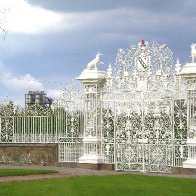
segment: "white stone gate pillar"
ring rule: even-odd
[[[87,163],[94,164],[103,163],[103,160],[101,146],[101,135],[102,137],[101,128],[101,95],[103,86],[105,82],[105,71],[98,70],[95,65],[94,69],[89,69],[88,67],[83,71],[77,79],[83,83],[84,87],[84,120],[84,133],[83,137],[84,148],[84,152],[83,156],[79,158],[79,163]]]
[[[183,168],[196,168],[196,64],[193,58],[192,63],[187,63],[183,68],[180,73],[183,77],[183,78],[187,80],[188,84],[187,93],[188,103],[187,101],[188,115],[187,124],[188,134],[187,138],[188,152],[188,159],[183,164]]]

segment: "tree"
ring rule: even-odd
[[[14,102],[7,99],[4,103],[0,105],[0,117],[7,117],[20,115],[18,114],[21,112],[21,108],[15,104],[14,103]]]
[[[2,35],[0,35],[4,40],[5,38],[5,37],[7,34],[8,33],[7,20],[8,13],[10,9],[8,3],[8,1],[6,0],[0,0],[0,34]]]

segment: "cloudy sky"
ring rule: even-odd
[[[0,7],[9,1],[9,12],[3,20],[8,21],[5,24],[9,31],[5,38],[0,40],[0,97],[7,95],[14,98],[20,103],[24,101],[24,93],[30,90],[45,90],[51,96],[57,95],[60,87],[65,83],[78,76],[87,63],[95,56],[98,51],[104,54],[103,57],[104,66],[107,67],[110,62],[114,63],[115,56],[118,48],[127,48],[132,44],[136,44],[142,39],[161,43],[166,43],[173,52],[176,59],[178,56],[182,64],[190,60],[190,44],[196,41],[196,4],[194,0],[172,0],[168,1],[158,0],[54,0],[0,0]],[[0,13],[0,25],[1,23],[2,13]]]

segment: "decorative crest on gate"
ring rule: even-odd
[[[174,97],[182,88],[182,92],[186,92],[184,84],[182,86],[182,81],[179,73],[181,69],[181,65],[178,59],[176,65],[173,65],[173,59],[172,52],[166,44],[159,44],[155,42],[149,42],[143,40],[136,45],[130,46],[127,50],[121,49],[118,50],[117,54],[114,69],[110,64],[107,70],[106,83],[106,87],[105,91],[125,92],[129,92],[129,96],[136,98],[141,95],[141,92],[145,92],[147,98],[151,97],[154,98],[155,96],[155,91],[160,93],[156,93],[158,97],[162,96],[162,98],[167,96]]]

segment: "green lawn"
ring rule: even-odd
[[[67,195],[65,196],[74,195],[82,195],[86,196],[90,195],[94,196],[98,195],[103,196],[113,196],[117,195],[121,196],[126,195],[150,195],[154,196],[161,195],[170,195],[174,196],[185,195],[189,196],[192,195],[196,195],[196,179],[188,179],[168,177],[152,176],[134,175],[128,174],[130,175],[101,176],[76,177],[72,177],[63,179],[41,180],[25,182],[0,183],[0,195],[27,196],[40,196],[44,195],[48,196],[55,195]]]
[[[46,174],[53,173],[57,173],[56,171],[50,170],[42,170],[26,169],[0,169],[0,177],[7,176],[22,176],[36,174]]]

